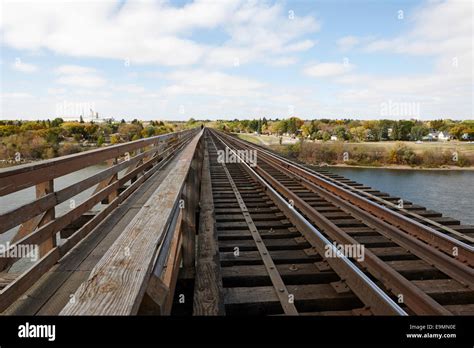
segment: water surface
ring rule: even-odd
[[[458,219],[465,224],[474,224],[474,210],[473,206],[474,198],[474,171],[448,170],[413,170],[366,168],[353,168],[331,167],[329,170],[340,175],[379,190],[423,206],[429,209],[437,211],[446,216]]]

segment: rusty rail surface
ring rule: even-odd
[[[387,221],[402,228],[408,233],[443,251],[448,255],[457,259],[474,267],[474,248],[462,241],[445,234],[446,233],[455,235],[468,242],[474,241],[472,237],[468,236],[449,227],[400,207],[396,204],[333,179],[325,175],[312,170],[298,163],[289,160],[259,145],[246,143],[246,145],[259,150],[277,163],[281,163],[289,170],[296,174],[300,175],[314,183],[334,192],[355,205],[360,207],[368,211],[379,218]],[[428,225],[424,225],[414,219],[420,219]],[[444,233],[436,230],[435,228],[441,229]],[[243,141],[232,137],[235,140],[242,142]]]
[[[39,254],[38,260],[32,263],[27,269],[16,276],[0,292],[0,312],[5,309],[69,251],[95,228],[122,202],[146,180],[163,166],[197,134],[198,130],[194,129],[139,140],[26,165],[0,170],[0,196],[7,198],[9,194],[34,186],[37,197],[33,201],[14,208],[0,215],[0,234],[15,232],[7,248],[0,256],[0,270],[5,274],[21,258],[13,252],[23,246],[34,246]],[[55,179],[93,165],[105,163],[109,166],[104,169],[62,189],[55,190]],[[75,196],[93,188],[92,195],[76,205]],[[69,210],[57,217],[56,207],[60,204],[69,201]],[[101,210],[90,211],[102,203]]]
[[[273,155],[251,144],[219,132],[212,133],[224,143],[230,144],[236,149],[258,149],[259,163],[255,169],[255,171],[287,198],[292,200],[297,208],[319,226],[323,226],[324,232],[340,243],[347,243],[352,244],[357,242],[315,210],[290,190],[273,178],[267,171],[262,168],[262,163],[283,173],[305,187],[341,208],[360,220],[371,226],[388,238],[395,241],[409,250],[419,257],[434,265],[457,281],[472,289],[473,285],[473,269],[468,265],[472,264],[472,247],[456,240],[440,238],[446,243],[451,241],[453,246],[461,246],[464,251],[462,258],[458,259],[449,256],[425,242],[427,237],[418,239],[402,229],[412,225],[410,220],[405,224],[388,224],[394,220],[384,215],[383,219],[369,209],[374,203],[358,196],[355,198],[364,200],[365,205],[360,205],[358,201],[346,190],[314,176],[310,173],[294,165],[289,161]],[[417,314],[450,314],[446,310],[381,261],[369,252],[366,255],[366,261],[362,263],[363,267],[368,269],[374,276],[380,279],[395,293],[403,293],[407,295],[406,303]],[[421,224],[413,222],[417,229],[421,229]],[[387,208],[385,213],[391,212]],[[409,219],[404,217],[404,221]]]
[[[309,181],[327,190],[376,217],[393,225],[413,236],[442,251],[447,255],[464,263],[470,266],[474,266],[474,248],[467,244],[454,238],[422,224],[382,205],[371,201],[352,192],[344,187],[340,187],[322,177],[319,177],[310,171],[268,151],[259,148],[260,153],[269,160],[283,167],[289,171],[300,176]],[[245,146],[255,149],[256,147],[248,143],[244,143],[231,136],[232,141],[236,141]]]
[[[344,255],[338,252],[334,245],[318,230],[307,221],[303,216],[290,206],[284,198],[278,192],[281,187],[274,189],[270,185],[267,177],[262,177],[260,170],[255,170],[242,160],[245,170],[263,186],[265,187],[267,193],[277,205],[282,210],[305,235],[311,243],[318,251],[322,255],[327,248],[332,248],[334,252],[339,254],[339,257],[327,261],[339,276],[346,281],[353,292],[358,295],[362,302],[376,314],[381,315],[408,315],[405,311],[387,295],[369,278],[359,269]],[[235,150],[228,146],[224,140],[218,135],[214,133],[221,143],[226,147],[237,157],[240,156]],[[282,307],[286,303],[282,300]],[[267,270],[270,275],[271,270]],[[290,314],[296,314],[290,311]]]

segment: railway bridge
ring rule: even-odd
[[[400,315],[474,315],[474,228],[409,201],[399,204],[400,199],[332,173],[326,168],[311,168],[287,159],[267,149],[219,131],[206,128],[182,131],[6,169],[0,170],[0,197],[7,207],[0,216],[0,235],[9,237],[0,252],[0,312],[4,315]],[[17,204],[11,204],[19,194],[31,196]]]

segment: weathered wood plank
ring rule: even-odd
[[[219,259],[219,253],[217,243],[217,234],[215,226],[215,220],[211,181],[209,166],[209,156],[206,145],[204,152],[204,159],[202,171],[201,191],[200,200],[200,210],[198,242],[198,252],[194,293],[193,306],[193,315],[225,315],[223,296],[223,288]]]
[[[307,242],[300,242],[292,238],[288,238],[284,239],[265,239],[264,243],[268,250],[289,250],[309,248],[311,245]],[[249,239],[247,240],[238,239],[236,240],[227,240],[219,242],[219,251],[233,251],[237,247],[240,251],[244,251],[257,250],[256,244],[254,240]]]
[[[452,279],[436,279],[432,280],[421,280],[413,281],[413,283],[434,298],[434,299],[443,304],[455,304],[470,303],[474,302],[474,291],[463,285],[457,281]]]
[[[312,311],[344,310],[361,307],[362,303],[351,293],[338,294],[330,284],[312,284],[310,285],[288,285],[288,290],[290,294],[294,296],[295,305],[301,310]],[[281,313],[280,304],[274,288],[270,286],[268,287],[246,287],[226,288],[225,295],[226,310],[233,314],[276,314]]]
[[[307,284],[328,283],[340,280],[339,276],[335,273],[331,271],[322,271],[318,269],[314,263],[299,263],[297,264],[278,264],[276,266],[283,279],[287,285],[296,284]],[[226,287],[259,286],[272,286],[268,273],[263,265],[243,265],[241,266],[222,267],[222,274],[223,282]]]
[[[273,260],[276,264],[281,263],[297,263],[314,262],[321,259],[321,257],[317,255],[313,255],[309,256],[302,250],[271,250],[269,253]],[[237,256],[234,252],[220,252],[221,265],[257,264],[262,264],[262,260],[258,251],[240,251]]]
[[[6,287],[7,286],[19,276],[19,274],[17,273],[13,273],[1,272],[0,275],[0,290]]]
[[[272,229],[263,230],[259,232],[263,239],[279,238],[288,238],[301,236],[301,234],[293,227],[285,229],[276,229],[270,228]],[[252,239],[250,231],[248,230],[218,230],[218,236],[219,240],[240,239]]]

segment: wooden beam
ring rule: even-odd
[[[204,156],[202,168],[202,177],[200,199],[200,208],[197,261],[194,293],[193,308],[193,315],[225,315],[225,311],[223,297],[223,288],[219,257],[219,252],[217,240],[217,232],[215,226],[215,218],[209,162],[209,156],[206,145],[204,152]]]
[[[158,275],[155,270],[152,274],[143,300],[138,314],[143,315],[170,315],[173,302],[175,288],[181,262],[182,250],[182,231],[181,233],[182,210],[181,210],[178,217],[176,226],[173,232],[173,236],[170,247],[170,250],[166,264],[163,269],[162,274]]]
[[[152,274],[149,280],[148,285],[138,312],[139,315],[163,315],[164,305],[169,292],[169,289],[160,278]]]
[[[197,233],[196,222],[196,215],[198,203],[200,183],[199,160],[202,149],[202,142],[200,142],[197,147],[186,182],[183,194],[183,198],[185,202],[185,213],[183,217],[183,278],[194,278],[196,257],[196,237]]]

